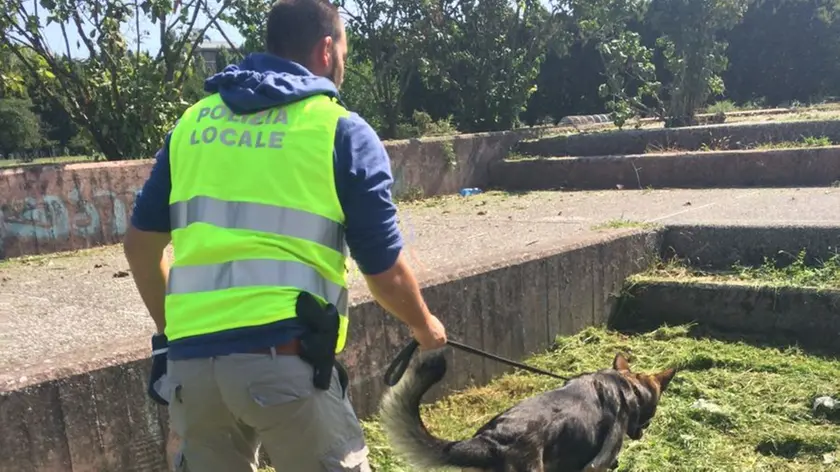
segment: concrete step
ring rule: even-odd
[[[805,137],[826,137],[833,143],[840,143],[840,120],[830,120],[818,121],[802,121],[724,124],[666,129],[664,128],[596,132],[565,135],[522,141],[515,147],[515,152],[528,156],[593,156],[635,154],[642,154],[654,149],[678,149],[688,151],[699,150],[704,144],[713,148],[734,149],[742,149],[762,143],[775,143],[801,140]]]
[[[831,290],[796,287],[780,287],[742,283],[711,282],[703,279],[675,279],[651,277],[634,280],[627,292],[620,309],[613,313],[609,323],[615,328],[623,330],[649,330],[665,324],[670,325],[693,324],[701,329],[710,329],[736,339],[747,337],[760,338],[779,347],[793,345],[821,354],[840,355],[840,313],[836,310],[840,303],[840,290]]]
[[[519,159],[502,161],[491,166],[490,183],[493,188],[501,188],[512,191],[565,189],[570,190],[671,188],[707,188],[798,187],[831,186],[840,184],[840,146],[833,147],[762,150],[675,153]]]

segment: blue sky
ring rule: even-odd
[[[158,52],[160,45],[159,25],[153,23],[146,17],[142,17],[140,24],[140,29],[143,34],[141,41],[141,49],[148,51]],[[53,24],[44,28],[46,41],[52,50],[64,53],[65,49],[63,36],[59,25]],[[86,47],[82,44],[77,48],[80,37],[74,28],[72,31],[68,31],[71,53],[75,57],[84,57],[88,55]],[[219,22],[225,33],[235,44],[240,45],[243,39],[236,29],[226,24]],[[136,29],[132,19],[131,25],[124,25],[123,32],[132,45],[132,50],[136,45]],[[224,41],[222,35],[212,26],[206,35],[209,41]],[[194,29],[198,32],[210,21],[206,14],[200,14]],[[46,15],[41,12],[42,24],[46,24]]]
[[[152,24],[151,20],[143,15],[140,25],[140,29],[143,34],[141,41],[141,49],[155,53],[160,49],[160,37],[158,31],[159,25]],[[47,43],[53,51],[63,53],[66,49],[60,27],[55,23],[44,28]],[[68,28],[68,36],[71,54],[75,57],[84,57],[88,55],[86,47],[82,44],[77,47],[80,37],[74,28]],[[229,25],[219,22],[220,26],[231,41],[238,46],[244,40],[237,30]],[[123,31],[131,45],[132,49],[136,48],[136,34],[134,22],[131,21],[123,26]],[[225,40],[214,26],[207,31],[207,40],[221,42]],[[198,31],[209,22],[208,16],[202,13],[196,23],[195,30]],[[42,21],[42,25],[46,25],[46,14],[42,8],[39,13]],[[209,2],[212,8],[219,4],[219,0]],[[542,3],[548,7],[550,0],[542,0]],[[31,10],[30,4],[26,2],[27,10]]]

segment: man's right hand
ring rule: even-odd
[[[438,318],[433,315],[429,315],[424,326],[417,328],[411,327],[412,335],[420,345],[420,349],[424,351],[437,349],[445,346],[447,341],[446,331],[443,325]]]

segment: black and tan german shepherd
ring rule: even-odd
[[[381,418],[391,446],[418,471],[442,468],[460,468],[465,471],[480,472],[557,472],[606,471],[618,467],[617,458],[623,444],[625,434],[632,439],[640,439],[654,416],[662,393],[676,373],[673,368],[651,375],[632,373],[626,358],[619,353],[614,359],[612,368],[577,376],[560,388],[526,399],[492,419],[478,430],[472,438],[459,441],[448,441],[430,435],[422,421],[419,408],[422,396],[446,374],[446,362],[442,350],[423,353],[398,384],[385,393],[381,407]]]

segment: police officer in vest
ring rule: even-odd
[[[123,247],[139,292],[158,330],[152,338],[153,365],[148,394],[159,403],[168,404],[172,429],[181,439],[176,470],[196,472],[254,472],[260,443],[279,472],[368,471],[367,448],[357,419],[346,396],[346,376],[333,359],[344,348],[348,323],[348,296],[345,264],[348,247],[374,297],[385,309],[406,324],[423,349],[441,348],[447,340],[443,325],[428,310],[415,279],[401,252],[403,245],[390,192],[393,180],[386,150],[369,124],[341,104],[337,90],[343,79],[348,40],[338,10],[327,0],[280,0],[272,6],[267,23],[265,53],[251,55],[205,81],[209,96],[188,108],[171,131],[135,204]],[[170,267],[163,251],[171,241],[175,254]]]

